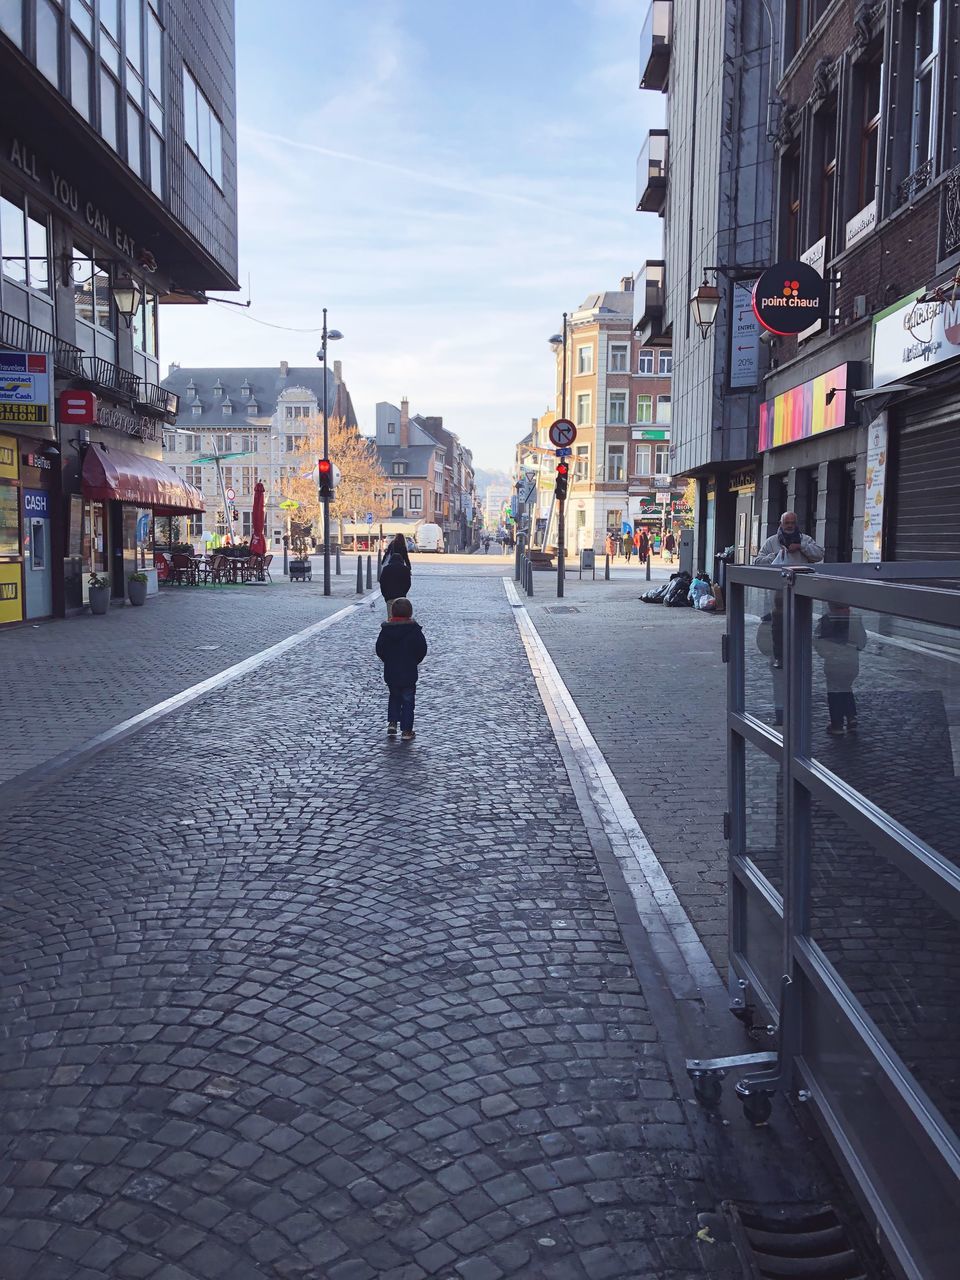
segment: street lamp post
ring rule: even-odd
[[[327,349],[328,341],[340,340],[343,335],[339,330],[327,330],[327,308],[323,307],[322,347],[317,353],[323,369],[323,386],[322,390],[323,410],[323,457],[327,459],[329,450],[328,433],[327,362]],[[330,545],[330,523],[329,494],[322,496],[323,516],[323,595],[331,596]]]
[[[565,582],[565,497],[559,497],[558,502],[558,533],[557,594],[559,599],[564,596]],[[550,341],[555,350],[560,346],[562,357],[561,418],[567,418],[567,343],[568,313],[563,312],[562,335],[555,335]]]

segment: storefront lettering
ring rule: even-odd
[[[97,424],[104,427],[147,440],[160,440],[161,432],[160,425],[147,415],[134,415],[126,412],[120,408],[98,401],[97,410]]]
[[[83,200],[81,190],[55,169],[49,168],[49,188],[52,195],[66,210],[82,216],[92,230],[114,245],[118,251],[133,259],[137,257],[135,240],[120,227],[113,223],[108,215],[90,200]],[[18,139],[11,139],[9,161],[34,181],[42,185],[37,154],[31,151]],[[147,269],[156,270],[156,263],[150,254],[152,265],[146,263]]]

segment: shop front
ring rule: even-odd
[[[903,560],[955,559],[960,545],[960,302],[954,300],[922,302],[913,294],[875,318],[873,337],[873,384],[878,394],[891,387],[889,398],[878,395],[875,403],[885,406],[869,422],[864,519],[864,558]]]
[[[827,562],[848,562],[862,554],[861,532],[855,520],[857,467],[863,448],[863,432],[857,429],[857,414],[851,392],[861,376],[859,363],[847,361],[785,391],[760,405],[758,452],[762,458],[762,489],[751,496],[753,512],[748,518],[744,490],[737,490],[737,544],[739,554],[742,515],[750,526],[750,543],[759,545],[776,530],[784,510],[796,512],[801,529],[823,546]]]
[[[760,517],[756,502],[756,473],[754,468],[745,468],[730,474],[728,483],[729,491],[735,498],[736,503],[735,516],[734,562],[740,564],[750,564],[758,551],[760,542],[759,534]]]

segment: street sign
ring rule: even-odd
[[[577,428],[571,420],[561,418],[555,421],[549,429],[549,439],[556,447],[565,447],[571,445],[577,436]]]
[[[0,422],[8,424],[48,425],[51,421],[50,395],[51,373],[51,357],[42,353],[20,353],[2,352],[0,356]]]
[[[366,515],[366,523],[371,526],[374,520],[374,517],[372,512],[368,512]]]
[[[733,289],[733,314],[731,328],[731,352],[729,382],[731,390],[757,386],[759,382],[760,326],[754,313],[752,299],[753,281],[735,283]]]
[[[559,448],[555,450],[556,457],[566,457],[572,455],[572,449],[569,447],[565,447],[563,448]]]
[[[521,507],[525,506],[532,498],[536,490],[536,475],[526,476],[519,481],[517,498]]]
[[[96,396],[90,391],[67,390],[61,393],[58,401],[60,422],[76,425],[91,425],[96,422],[97,412],[97,403]]]
[[[231,487],[226,488],[226,495],[228,500],[232,502],[235,500],[236,496],[235,490]]]

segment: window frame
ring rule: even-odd
[[[588,376],[593,374],[594,370],[594,350],[592,342],[587,344],[578,345],[576,349],[576,372],[577,376]]]
[[[575,402],[575,425],[579,427],[592,425],[592,392],[588,391],[586,392],[577,392]]]
[[[609,344],[608,351],[608,372],[615,373],[629,373],[629,362],[630,346],[629,342],[617,342]],[[621,360],[621,363],[615,363],[615,359]]]
[[[637,370],[638,376],[655,376],[656,366],[656,358],[654,349],[646,348],[638,351]],[[649,368],[643,367],[649,360]]]
[[[607,419],[607,425],[626,425],[628,409],[628,392],[624,390],[608,390]],[[613,408],[615,403],[621,408],[622,416],[618,417],[614,416]]]
[[[626,478],[626,446],[621,443],[613,443],[606,446],[606,458],[605,475],[607,483],[623,483]],[[615,470],[619,474],[612,474]],[[615,462],[619,464],[614,466]]]
[[[635,422],[643,424],[652,424],[654,420],[654,396],[650,393],[638,393],[636,399],[636,411]],[[641,404],[649,410],[648,416],[644,416],[641,411]]]

